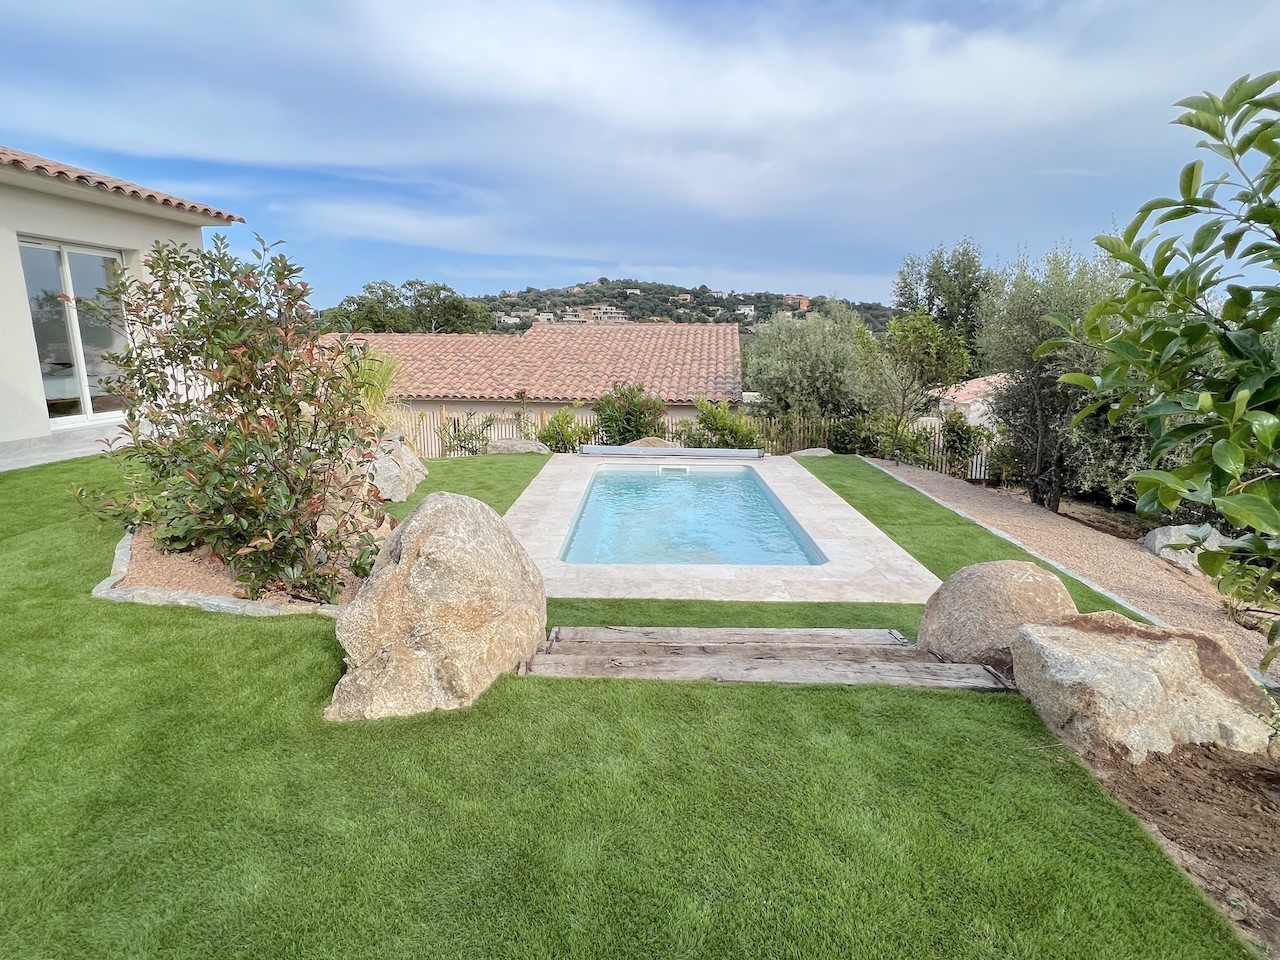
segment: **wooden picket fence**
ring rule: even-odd
[[[500,414],[474,414],[465,409],[441,407],[419,410],[401,406],[390,413],[393,431],[401,433],[409,444],[424,458],[467,456],[480,452],[476,445],[467,441],[488,420],[483,436],[489,439],[530,439],[545,425],[548,415],[507,411]],[[799,450],[828,446],[831,430],[839,421],[833,418],[804,418],[790,421],[776,418],[747,417],[748,422],[762,438],[762,447],[769,455],[785,455]],[[944,453],[941,426],[937,421],[923,421],[919,426],[932,432],[929,468],[939,472],[950,472]],[[987,453],[983,450],[968,465],[967,480],[987,479]],[[594,428],[591,442],[602,442],[594,430],[596,416],[588,409],[574,410],[577,420]],[[664,424],[666,437],[673,437],[678,424],[689,420],[668,416]],[[442,442],[442,434],[452,437],[452,442]]]

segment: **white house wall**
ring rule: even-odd
[[[137,212],[94,202],[0,183],[0,335],[4,336],[0,356],[0,442],[47,437],[51,432],[18,244],[19,236],[102,248],[123,253],[125,269],[138,273],[142,256],[159,240],[201,247],[203,242],[200,225],[147,215],[145,203],[136,200]]]

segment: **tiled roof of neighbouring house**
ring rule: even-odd
[[[940,395],[940,399],[959,404],[968,403],[983,398],[1000,389],[1008,379],[1008,374],[998,373],[969,380],[943,391]]]
[[[41,174],[47,177],[153,203],[158,205],[228,223],[245,221],[240,216],[205,205],[153,190],[130,182],[61,163],[0,145],[0,166],[8,166],[29,172]]]
[[[530,401],[595,401],[618,383],[643,382],[647,390],[670,403],[691,402],[699,395],[714,400],[741,400],[741,366],[738,324],[686,323],[642,323],[583,325],[536,323],[524,334],[355,334],[381,353],[395,358],[402,365],[393,392],[410,399],[514,400],[522,392]]]

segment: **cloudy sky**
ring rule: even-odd
[[[1269,0],[1081,0],[672,0],[272,1],[191,5],[141,0],[116,17],[91,2],[1,2],[0,143],[132,180],[240,213],[249,223],[229,231],[240,246],[257,234],[286,241],[326,307],[372,279],[443,281],[469,294],[569,283],[601,276],[885,300],[901,257],[972,235],[994,261],[1039,254],[1063,240],[1081,248],[1148,198],[1169,191],[1198,137],[1170,124],[1173,101],[1206,88],[1219,91],[1238,75],[1274,69],[1280,5]]]

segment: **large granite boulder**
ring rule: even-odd
[[[824,447],[813,447],[792,452],[789,456],[796,457],[828,457],[834,455],[833,451]]]
[[[1180,744],[1212,744],[1243,752],[1263,752],[1267,747],[1271,727],[1260,717],[1270,709],[1264,694],[1226,642],[1216,635],[1190,630],[1142,625],[1110,611],[1066,618],[1053,625],[1026,624],[1017,631],[1012,648],[1017,685],[1050,729],[1078,750],[1140,764],[1150,753],[1167,753]]]
[[[551,452],[548,446],[536,440],[530,440],[514,438],[491,439],[484,450],[485,454],[519,454],[532,453],[547,454]]]
[[[401,438],[385,441],[378,456],[369,467],[370,481],[376,486],[384,501],[391,502],[402,502],[408,499],[417,487],[427,477],[427,470],[414,450]]]
[[[668,448],[677,448],[681,446],[679,443],[661,438],[655,437],[644,437],[628,443],[624,446],[631,447]]]
[[[993,561],[965,567],[948,578],[928,599],[920,625],[917,646],[947,661],[984,663],[1008,675],[1012,666],[1010,647],[1014,632],[1023,624],[1048,622],[1077,612],[1075,603],[1058,577],[1033,563],[1021,561]]]
[[[1174,549],[1175,545],[1186,545],[1192,543],[1191,532],[1200,530],[1200,526],[1187,524],[1158,527],[1150,531],[1142,538],[1141,543],[1147,550],[1188,573],[1201,576],[1205,575],[1198,565],[1197,559],[1201,551],[1201,548],[1183,549]],[[1204,549],[1215,550],[1221,543],[1224,537],[1214,529],[1205,540]]]
[[[339,681],[324,716],[333,721],[408,715],[469,705],[500,675],[526,661],[545,638],[545,596],[542,578],[535,564],[498,514],[478,500],[450,493],[430,493],[392,533],[380,551],[371,574],[353,601],[337,617],[337,637],[346,653],[347,672]]]

